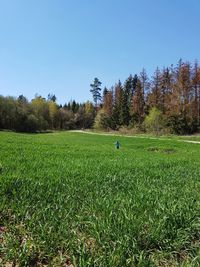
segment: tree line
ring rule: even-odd
[[[17,131],[22,132],[33,132],[51,130],[67,130],[72,129],[91,128],[94,122],[95,114],[95,110],[93,104],[89,102],[79,104],[75,101],[71,101],[63,106],[56,103],[56,99],[55,95],[49,95],[48,98],[44,98],[41,96],[36,95],[34,99],[29,102],[22,94],[17,98],[8,96],[8,97],[0,96],[0,129],[8,129]]]
[[[176,66],[171,65],[170,67],[164,68],[161,70],[157,67],[150,80],[144,68],[139,75],[130,75],[123,84],[119,81],[110,89],[104,87],[102,99],[102,106],[98,112],[95,121],[96,128],[112,129],[116,130],[124,126],[130,129],[137,129],[140,131],[149,131],[180,134],[190,134],[198,131],[200,127],[200,68],[197,62],[193,64],[180,60]]]
[[[102,91],[101,83],[97,77],[90,86],[90,91],[93,97],[94,103],[88,101],[84,103],[78,103],[74,100],[69,102],[62,106],[56,102],[56,96],[49,94],[47,98],[37,95],[30,101],[22,95],[16,98],[9,96],[0,96],[0,129],[8,129],[23,132],[32,132],[49,130],[63,130],[89,128],[93,127],[105,130],[118,130],[123,128],[130,129],[137,131],[161,133],[189,134],[199,131],[200,127],[200,68],[197,62],[193,64],[180,60],[176,66],[172,65],[161,70],[158,67],[151,78],[149,78],[144,68],[139,74],[131,75],[123,83],[119,80],[115,85],[110,88],[105,87]]]

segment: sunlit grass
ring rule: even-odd
[[[1,132],[0,137],[0,145],[1,149],[0,158],[0,236],[1,234],[0,257],[2,262],[18,263],[22,266],[64,266],[107,266],[183,266],[198,266],[200,260],[199,247],[200,225],[199,219],[200,211],[200,150],[198,145],[178,142],[174,140],[154,140],[150,139],[118,137],[121,147],[118,151],[113,147],[117,137],[74,133],[20,134]]]

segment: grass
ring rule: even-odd
[[[117,151],[114,146],[117,137],[75,133],[21,134],[0,131],[0,265],[11,264],[15,266],[68,266],[73,267],[98,266],[103,267],[142,266],[200,266],[200,215],[200,152],[199,145],[179,142],[175,140],[158,140],[139,138],[118,137],[122,147]]]

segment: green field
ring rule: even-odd
[[[200,154],[200,145],[181,142],[174,140],[155,140],[139,138],[118,137],[122,147],[117,151],[114,146],[117,137],[78,133],[20,134],[5,132],[0,132],[0,265],[5,266],[6,262],[18,266],[68,266],[72,267],[99,266],[105,267],[140,266],[200,266]]]

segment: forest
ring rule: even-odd
[[[123,128],[137,132],[150,132],[158,134],[191,134],[199,131],[200,127],[200,67],[197,61],[192,63],[179,60],[178,64],[169,66],[162,69],[157,68],[151,78],[149,78],[144,68],[139,74],[130,75],[123,83],[120,80],[110,88],[101,88],[101,83],[97,77],[90,86],[90,91],[93,97],[93,103],[89,101],[82,103],[78,103],[74,100],[69,102],[64,105],[59,105],[56,101],[56,96],[51,94],[46,98],[39,95],[35,95],[34,99],[29,101],[25,96],[21,95],[19,97],[7,96],[0,96],[0,129],[7,129],[22,132],[39,132],[49,130],[58,130],[85,129],[94,128],[104,130],[118,130]]]

